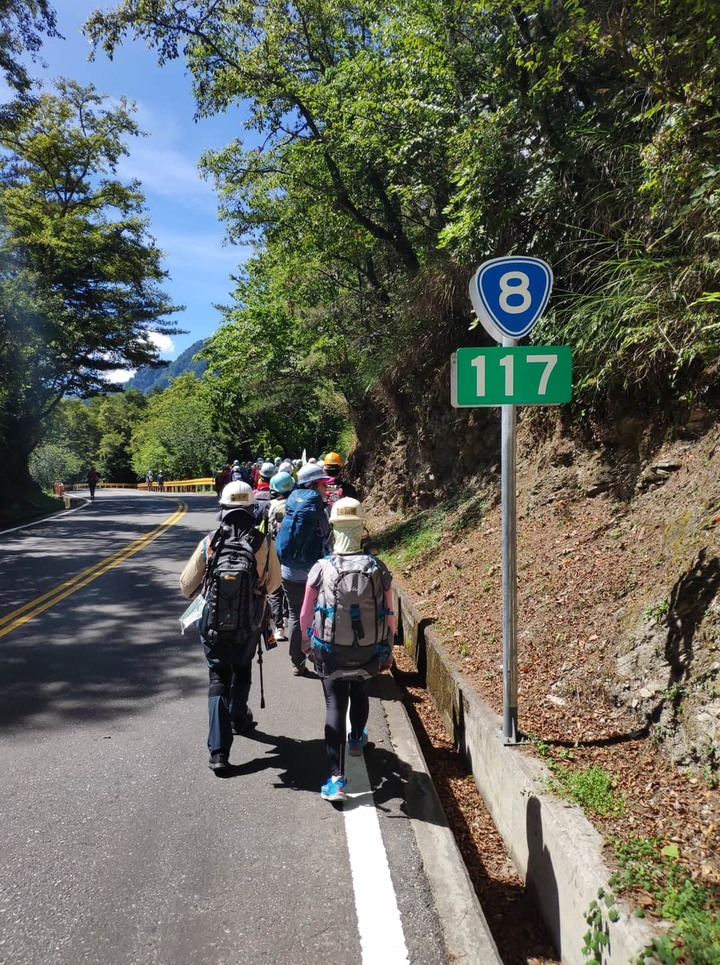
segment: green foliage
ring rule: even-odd
[[[227,321],[206,344],[200,356],[209,363],[205,379],[212,402],[215,424],[228,452],[244,451],[249,457],[260,451],[275,451],[291,456],[300,454],[303,449],[318,453],[347,428],[349,416],[347,401],[323,378],[325,362],[294,313],[284,303],[284,299],[277,291],[272,275],[263,276],[264,258],[248,264],[238,280],[237,299],[241,307],[227,310]],[[349,395],[352,385],[351,364],[349,358],[346,362],[348,375],[344,388]],[[338,360],[342,349],[327,342],[326,350]]]
[[[42,444],[53,444],[72,452],[82,463],[95,462],[101,437],[101,431],[95,417],[97,411],[95,399],[90,404],[74,397],[61,400],[44,421],[42,425]],[[67,476],[64,481],[69,481]]]
[[[42,435],[43,423],[65,394],[84,398],[107,389],[107,372],[154,362],[158,353],[148,336],[152,331],[172,333],[177,330],[163,323],[162,317],[175,310],[158,286],[165,275],[160,265],[160,253],[146,233],[142,196],[136,183],[125,185],[114,176],[119,161],[126,152],[125,139],[138,133],[124,100],[110,108],[92,88],[58,80],[57,93],[19,99],[5,105],[0,116],[0,162],[3,174],[0,188],[0,453],[5,467],[0,487],[22,486],[26,481],[28,456]]]
[[[345,460],[359,442],[355,431],[352,426],[346,426],[339,431],[334,444],[329,447],[331,451],[338,451]]]
[[[716,965],[720,960],[720,892],[716,887],[706,886],[695,880],[681,862],[679,848],[674,844],[663,845],[660,838],[639,838],[624,842],[616,839],[613,843],[619,868],[610,883],[620,894],[640,890],[652,898],[657,912],[663,918],[673,923],[673,929],[667,934],[655,939],[638,961],[644,961],[646,955],[652,954],[664,965],[682,960],[703,965]]]
[[[123,392],[98,396],[84,402],[71,398],[62,399],[43,425],[43,445],[55,446],[74,455],[72,465],[61,477],[66,483],[83,479],[90,465],[94,464],[102,479],[115,482],[134,482],[137,477],[131,465],[130,441],[134,429],[144,419],[147,405],[145,397],[138,390],[128,389]],[[31,466],[35,466],[35,453],[31,458]]]
[[[34,61],[41,46],[43,34],[52,37],[58,36],[55,29],[56,19],[54,11],[47,0],[3,0],[1,7],[2,17],[2,32],[0,36],[0,68],[9,86],[16,91],[26,93],[30,88],[32,82],[26,63],[28,55]]]
[[[720,7],[712,0],[639,0],[631,5],[569,0],[529,0],[520,6],[497,0],[476,4],[414,0],[275,3],[127,0],[116,10],[91,16],[89,37],[111,53],[126,37],[155,46],[160,62],[184,56],[193,80],[198,116],[219,113],[242,101],[249,109],[247,127],[262,135],[262,149],[245,147],[241,138],[203,158],[204,170],[215,179],[231,239],[258,248],[206,358],[218,375],[215,398],[218,426],[228,445],[267,442],[285,449],[300,437],[300,423],[324,446],[333,407],[359,434],[391,432],[410,409],[436,404],[427,386],[447,360],[448,347],[477,342],[482,333],[471,333],[466,283],[472,267],[487,257],[520,252],[546,257],[556,274],[553,309],[532,334],[540,343],[567,342],[574,347],[575,409],[589,421],[632,404],[664,405],[669,412],[716,395],[719,350],[720,172],[716,157],[720,128]]]
[[[645,608],[643,612],[643,618],[646,620],[660,623],[666,618],[669,612],[669,601],[666,599],[662,599],[656,603]]]
[[[616,780],[602,768],[597,766],[581,769],[571,769],[558,762],[557,758],[567,761],[573,761],[573,754],[566,748],[554,748],[537,738],[531,738],[536,753],[547,765],[553,776],[550,782],[550,789],[554,792],[575,801],[585,810],[601,816],[621,815],[625,813],[625,801],[614,789]]]
[[[134,426],[130,443],[132,465],[136,478],[143,478],[148,470],[163,472],[166,479],[203,478],[214,474],[214,468],[224,457],[219,437],[214,431],[210,389],[205,381],[197,379],[193,372],[176,378],[167,389],[149,398],[144,418]]]
[[[161,368],[148,366],[141,367],[125,385],[125,391],[132,389],[141,391],[145,394],[167,388],[172,379],[191,371],[199,378],[206,369],[206,363],[195,358],[204,346],[204,340],[198,340],[181,353],[178,357]]]
[[[75,477],[80,475],[83,467],[83,460],[70,450],[57,444],[47,443],[37,447],[31,455],[29,465],[31,477],[47,492],[51,492],[55,481],[66,482]]]
[[[379,553],[391,568],[406,565],[436,548],[441,543],[443,523],[446,517],[446,511],[442,506],[433,510],[422,512],[390,527],[378,536],[373,538],[373,552]]]
[[[584,916],[589,928],[588,932],[584,936],[582,952],[588,965],[601,965],[604,951],[610,945],[609,927],[608,922],[613,923],[620,919],[612,893],[607,893],[601,887],[598,891],[597,900],[593,900]]]
[[[600,816],[621,815],[625,810],[624,800],[614,789],[615,780],[604,769],[596,766],[578,770],[571,770],[553,761],[551,768],[554,778],[552,789],[573,800],[585,810]]]

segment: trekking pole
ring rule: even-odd
[[[262,644],[262,636],[260,636],[258,640],[258,661],[260,681],[260,688],[261,700],[260,705],[261,709],[265,709],[264,685],[263,676],[263,667]]]

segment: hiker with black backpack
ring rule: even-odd
[[[289,650],[294,676],[306,676],[306,657],[303,653],[300,617],[308,575],[312,567],[330,548],[331,529],[325,509],[324,497],[326,484],[329,480],[321,466],[307,463],[298,472],[297,485],[285,501],[285,514],[275,540],[275,545],[281,565],[282,581],[288,604],[288,622]]]
[[[303,652],[313,661],[317,675],[321,678],[326,703],[325,741],[331,776],[321,789],[322,798],[333,802],[346,801],[345,751],[354,756],[362,755],[368,741],[367,724],[369,713],[368,679],[389,669],[393,662],[392,649],[395,627],[392,605],[391,576],[385,564],[361,548],[366,517],[362,505],[356,498],[341,498],[333,505],[330,517],[334,533],[333,553],[316,563],[309,572],[300,619],[304,631]],[[348,736],[346,722],[349,707],[350,731]]]
[[[209,767],[217,773],[229,770],[229,755],[234,735],[246,733],[257,725],[248,706],[252,674],[252,661],[255,654],[262,660],[262,630],[265,620],[266,594],[276,591],[281,585],[280,567],[273,543],[254,525],[254,492],[248,484],[239,481],[226,484],[220,496],[219,528],[201,541],[182,572],[180,580],[182,592],[189,600],[201,589],[205,601],[199,627],[209,671],[208,707],[209,711],[208,747],[210,754]],[[261,707],[264,705],[261,667]]]

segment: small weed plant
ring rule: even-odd
[[[584,916],[589,928],[588,932],[584,936],[584,941],[582,952],[588,965],[601,965],[603,951],[610,943],[609,930],[605,917],[610,922],[616,922],[619,918],[619,913],[616,907],[614,895],[600,888],[596,900],[593,900]]]
[[[666,618],[669,612],[669,602],[667,599],[663,599],[652,605],[645,608],[643,615],[644,619],[648,621],[661,622]]]
[[[708,887],[694,880],[679,860],[680,856],[678,846],[672,843],[664,845],[660,838],[638,838],[627,841],[613,840],[619,870],[612,876],[610,883],[618,894],[636,891],[642,891],[651,898],[657,914],[673,924],[670,931],[657,937],[638,960],[641,964],[649,954],[663,965],[679,962],[691,962],[695,965],[718,965],[720,961],[720,889]]]
[[[551,768],[554,777],[553,788],[577,803],[587,812],[591,812],[599,816],[619,816],[625,813],[625,803],[622,797],[613,790],[614,778],[602,768],[596,766],[574,771],[554,762]]]
[[[667,687],[663,692],[663,696],[672,709],[673,719],[677,718],[685,693],[685,688],[682,684],[675,682]]]
[[[554,759],[549,745],[538,739],[533,739],[532,743],[538,756],[546,763],[551,772],[550,790],[554,793],[578,803],[587,812],[591,812],[599,816],[620,816],[625,813],[625,801],[614,789],[615,780],[607,771],[597,766],[580,769],[572,769]],[[574,758],[571,750],[563,748],[555,753],[565,761],[572,762]]]

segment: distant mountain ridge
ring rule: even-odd
[[[206,361],[193,361],[193,356],[203,348],[206,340],[200,340],[195,342],[164,368],[155,368],[144,366],[138,369],[133,377],[126,383],[125,388],[133,388],[147,395],[155,391],[159,391],[168,387],[170,380],[188,372],[194,372],[198,378],[203,374],[207,366]]]

